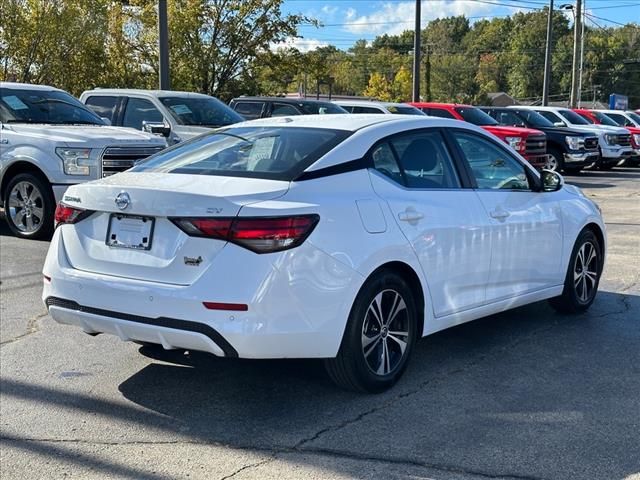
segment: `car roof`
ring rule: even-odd
[[[232,101],[242,101],[246,100],[255,101],[275,101],[285,103],[292,103],[296,104],[307,103],[313,103],[326,104],[331,102],[324,100],[319,100],[307,98],[289,97],[280,97],[258,96],[243,96],[232,99]]]
[[[51,86],[46,85],[30,84],[26,83],[10,82],[0,82],[0,88],[10,88],[18,90],[30,90],[53,91],[65,91]]]
[[[94,94],[117,95],[147,95],[157,97],[164,97],[168,96],[175,97],[210,97],[210,96],[202,93],[181,91],[165,90],[137,89],[106,88],[97,88],[95,89],[85,91],[82,95]]]
[[[418,119],[424,121],[424,127],[437,126],[441,126],[443,119],[436,117],[409,115],[351,114],[333,114],[331,115],[299,115],[280,117],[272,117],[248,121],[231,125],[230,128],[236,128],[250,126],[255,126],[268,127],[272,126],[283,127],[299,127],[333,129],[355,132],[364,128],[378,124],[388,122],[398,122]]]
[[[341,105],[366,106],[377,106],[388,107],[392,106],[399,107],[397,106],[407,107],[411,107],[411,105],[403,103],[397,102],[390,102],[371,100],[334,100],[331,102]]]
[[[446,107],[450,108],[459,107],[473,107],[472,105],[464,104],[451,103],[429,102],[410,102],[411,105],[419,108],[422,107]]]

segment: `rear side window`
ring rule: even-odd
[[[86,105],[94,111],[99,117],[103,117],[109,119],[113,124],[114,120],[114,115],[118,98],[119,97],[113,96],[89,96],[86,101]]]
[[[129,98],[127,104],[123,120],[123,126],[134,128],[139,130],[142,129],[143,122],[152,123],[160,123],[164,122],[164,118],[160,111],[155,107],[151,101],[139,98]]]
[[[299,111],[294,107],[290,105],[286,104],[278,103],[274,103],[273,106],[271,115],[272,117],[289,116],[300,115]]]
[[[429,108],[427,114],[427,115],[435,117],[445,118],[452,119],[456,119],[456,117],[451,113],[446,110],[442,109],[434,108]]]
[[[296,127],[244,127],[221,129],[166,150],[135,166],[132,171],[142,171],[202,175],[214,175],[271,179],[292,181],[308,167],[349,136],[350,132],[340,130]]]
[[[235,103],[233,107],[236,112],[241,115],[246,119],[249,120],[260,118],[264,107],[264,102],[245,102],[244,101]]]
[[[351,109],[350,111],[355,114],[375,114],[384,113],[379,108],[371,107],[360,106],[357,106],[353,107],[342,107],[348,110]]]

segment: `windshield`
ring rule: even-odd
[[[640,115],[637,114],[633,112],[626,112],[626,115],[632,119],[635,122],[636,126],[640,126]]]
[[[591,113],[599,120],[601,124],[611,126],[619,126],[617,122],[616,122],[611,118],[602,112],[592,111]]]
[[[341,107],[335,104],[328,102],[304,102],[299,104],[299,106],[305,114],[340,114],[349,113],[348,111]]]
[[[545,128],[554,127],[553,123],[541,115],[537,112],[532,110],[515,110],[518,116],[522,118],[525,122],[528,127],[533,128]]]
[[[498,125],[498,122],[487,114],[479,109],[474,107],[456,107],[455,110],[462,116],[464,120],[470,123],[480,126],[487,126]]]
[[[392,105],[385,108],[393,114],[417,115],[425,116],[425,113],[415,107],[411,106],[398,106]]]
[[[77,124],[88,125],[104,125],[104,121],[68,93],[62,91],[30,90],[3,88],[0,97],[0,120],[4,123],[58,124],[71,125]]]
[[[192,126],[217,127],[225,126],[244,121],[242,117],[229,107],[215,98],[203,96],[197,96],[195,97],[160,97],[160,101],[169,111],[178,124]]]
[[[349,136],[351,132],[328,129],[292,127],[258,127],[226,128],[193,139],[166,150],[135,166],[131,171],[139,171],[260,178],[291,181],[317,160]]]
[[[580,125],[590,125],[583,117],[576,113],[570,110],[564,109],[557,112],[566,120],[571,124]]]

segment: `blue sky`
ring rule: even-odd
[[[361,38],[370,40],[383,33],[396,34],[408,29],[413,29],[415,0],[285,0],[283,10],[288,13],[301,13],[321,21],[325,27],[302,26],[299,32],[303,39],[291,39],[289,43],[304,52],[322,45],[331,44],[346,50],[356,40]],[[472,20],[500,16],[506,16],[517,11],[533,11],[549,4],[549,0],[422,0],[422,19],[423,23],[436,18],[464,14]],[[585,0],[588,17],[588,25],[614,26],[618,23],[634,22],[640,24],[640,0]],[[555,9],[564,4],[574,3],[576,0],[555,0]]]

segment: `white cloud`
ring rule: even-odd
[[[321,10],[323,13],[332,17],[338,10],[339,8],[336,6],[334,6],[326,5],[322,7]]]
[[[358,15],[356,9],[350,8],[345,11],[345,22],[350,22],[343,28],[349,32],[355,34],[371,33],[396,35],[401,33],[405,30],[412,30],[415,14],[415,2],[411,1],[403,2],[387,2],[382,4],[381,8],[367,15]],[[423,0],[421,10],[421,20],[424,28],[428,21],[440,18],[463,15],[468,17],[486,15],[495,9],[494,5],[468,0],[455,0],[432,2]]]
[[[291,48],[295,48],[304,53],[305,52],[311,51],[321,47],[329,46],[329,43],[321,40],[309,38],[305,38],[289,37],[283,42],[271,45],[271,50],[276,51],[282,49]]]

